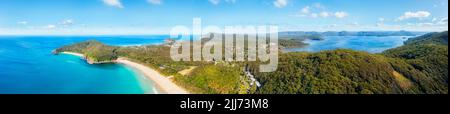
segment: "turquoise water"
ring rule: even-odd
[[[119,64],[90,65],[76,56],[63,54],[59,55],[52,55],[51,51],[56,48],[64,45],[91,39],[96,39],[107,44],[121,46],[140,45],[157,44],[162,43],[167,36],[130,36],[96,37],[54,37],[50,36],[46,37],[28,37],[6,36],[0,36],[0,93],[13,94],[45,94],[49,93],[56,94],[127,94],[158,93],[152,82],[133,69]]]
[[[141,74],[126,66],[118,64],[89,65],[83,60],[76,56],[62,54],[57,56],[50,54],[52,50],[61,46],[92,39],[96,39],[109,45],[122,46],[147,45],[158,44],[164,43],[164,39],[169,36],[117,36],[73,37],[47,36],[29,36],[25,37],[19,36],[0,36],[0,94],[44,94],[48,93],[55,94],[129,94],[158,93],[152,81],[146,78]],[[327,37],[322,41],[306,41],[312,45],[302,48],[286,49],[290,51],[301,51],[316,52],[324,50],[331,50],[339,48],[344,48],[365,51],[373,53],[378,53],[388,49],[397,47],[402,45],[408,38],[395,36],[383,37],[367,37],[355,36],[349,37]]]
[[[346,49],[350,49],[369,52],[372,53],[379,53],[389,49],[401,46],[405,43],[403,42],[407,40],[412,37],[410,36],[385,36],[381,37],[373,36],[326,36],[323,41],[311,40],[307,40],[306,43],[310,44],[309,46],[302,48],[298,48],[286,49],[286,51],[296,51],[313,52],[317,52],[325,50]]]

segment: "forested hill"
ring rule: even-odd
[[[113,61],[117,59],[118,57],[117,51],[119,47],[109,46],[105,45],[102,43],[98,41],[94,40],[91,40],[87,41],[70,45],[59,48],[54,51],[55,54],[66,51],[69,52],[73,52],[83,54],[85,55],[85,57],[89,63],[93,64],[102,63],[108,63]]]
[[[448,31],[444,31],[446,32],[436,33],[432,33],[426,34],[422,36],[412,39],[409,40],[404,43],[408,45],[411,44],[435,44],[448,45]]]
[[[399,59],[407,64],[393,63],[391,64],[395,69],[403,74],[417,84],[421,92],[428,93],[448,93],[448,31],[444,32],[438,33],[432,33],[412,39],[408,40],[405,46],[385,51],[383,54],[388,57]]]
[[[407,41],[405,46],[389,50],[381,54],[369,54],[369,53],[343,49],[330,51],[324,51],[317,53],[293,52],[280,55],[280,62],[278,71],[270,73],[257,73],[257,67],[253,70],[256,76],[263,85],[256,93],[298,94],[393,94],[417,93],[422,94],[448,93],[448,36],[448,32],[433,33],[418,37]]]

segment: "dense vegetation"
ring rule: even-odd
[[[397,59],[397,61],[390,63],[396,70],[404,75],[409,79],[413,81],[417,86],[417,92],[424,93],[448,93],[448,32],[443,32],[441,33],[435,33],[427,34],[423,36],[407,41],[405,46],[385,51],[383,54],[389,57]]]
[[[432,33],[426,34],[422,36],[416,37],[418,38],[411,39],[405,42],[406,45],[423,44],[433,44],[448,45],[448,31],[444,31],[446,32],[438,33]]]
[[[324,40],[324,37],[322,35],[308,34],[301,35],[291,34],[286,34],[279,36],[279,44],[281,47],[282,48],[300,48],[308,46],[310,44],[303,42],[306,40]]]
[[[299,48],[308,46],[309,44],[303,42],[303,40],[297,39],[280,39],[279,41],[279,45],[283,47],[284,48]]]
[[[186,87],[190,90],[198,93],[219,94],[235,94],[239,93],[240,77],[242,74],[241,70],[239,66],[233,66],[225,64],[213,65],[215,64],[212,64],[208,65],[202,65],[193,70],[191,74],[184,76],[178,76],[177,81],[185,87]]]
[[[62,47],[55,50],[55,53],[63,52],[67,51],[70,52],[74,52],[84,54],[88,62],[92,64],[99,63],[107,63],[117,59],[118,57],[117,50],[118,48],[117,47],[109,46],[105,45],[100,42],[93,40],[89,40],[91,41],[88,41],[72,45]]]
[[[448,93],[448,35],[447,31],[442,33],[435,33],[409,40],[405,46],[389,50],[381,54],[370,54],[363,52],[348,50],[323,51],[318,53],[308,53],[294,52],[282,54],[280,56],[279,70],[271,73],[258,73],[255,66],[253,71],[264,86],[258,89],[257,93],[301,94],[344,94],[348,93],[361,94],[369,94],[373,93],[378,94],[390,94],[395,93],[399,94],[406,93],[421,93],[425,94]]]
[[[264,86],[256,92],[265,94],[269,93],[286,94],[356,94],[370,94],[374,93],[378,94],[395,93],[402,93],[402,90],[396,82],[393,75],[394,69],[390,66],[387,58],[379,55],[372,55],[368,53],[349,50],[336,50],[332,51],[325,51],[318,53],[307,53],[295,52],[283,54],[281,56],[278,71],[269,73],[262,73],[254,72]]]
[[[55,51],[60,52],[67,51],[83,53],[91,57],[100,58],[95,60],[99,61],[104,60],[111,60],[118,57],[125,57],[153,68],[169,76],[173,76],[176,83],[184,87],[194,93],[219,93],[232,94],[236,93],[243,94],[253,93],[262,94],[413,94],[448,94],[448,32],[429,34],[409,40],[401,47],[389,50],[379,54],[372,54],[364,52],[342,49],[314,53],[298,52],[280,53],[280,60],[277,72],[265,73],[258,73],[258,62],[242,62],[238,63],[232,62],[175,62],[170,59],[169,52],[170,48],[166,45],[150,46],[126,47],[120,47],[106,46],[96,41],[90,41],[60,48]],[[259,87],[251,86],[252,83],[243,68],[247,65],[256,78],[263,85]],[[280,45],[288,47],[295,44],[298,40],[286,39],[280,40]],[[194,67],[187,75],[179,72]]]

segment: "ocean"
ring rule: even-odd
[[[361,51],[365,51],[371,53],[380,53],[388,49],[390,49],[402,46],[407,39],[412,38],[412,36],[384,36],[380,37],[376,36],[326,36],[325,35],[324,40],[320,41],[314,40],[307,40],[304,42],[310,44],[306,47],[302,48],[296,48],[286,49],[286,51],[291,52],[295,51],[306,52],[319,52],[324,50],[345,49],[349,49]]]
[[[0,36],[0,94],[157,94],[158,92],[153,82],[138,72],[131,68],[123,65],[117,64],[90,65],[76,56],[63,54],[59,55],[52,55],[51,51],[56,48],[66,45],[88,40],[95,39],[109,45],[120,46],[152,45],[164,43],[165,38],[169,37],[168,35],[161,35],[157,36],[76,36],[72,37],[64,36]],[[316,41],[310,40],[305,42],[312,44],[307,47],[288,49],[290,51],[301,51],[316,52],[324,50],[331,50],[339,48],[344,48],[370,52],[371,53],[378,53],[388,49],[401,46],[409,37],[390,36],[385,37],[353,36],[348,37],[327,37],[322,41]]]
[[[71,37],[49,36],[0,36],[0,94],[154,94],[158,92],[151,80],[146,79],[143,75],[131,68],[123,65],[117,64],[89,65],[83,60],[76,56],[63,54],[57,55],[52,55],[51,52],[54,49],[65,45],[92,39],[96,39],[109,45],[122,46],[144,45],[161,44],[167,36],[121,36]]]

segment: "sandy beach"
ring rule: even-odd
[[[130,61],[125,58],[120,58],[116,60],[117,63],[126,65],[127,66],[134,68],[141,72],[148,78],[154,82],[159,89],[160,90],[165,94],[188,94],[188,92],[184,89],[180,87],[174,83],[169,79],[165,76],[161,74],[155,70],[135,62]],[[84,55],[82,54],[70,52],[61,52],[64,54],[68,54],[77,56],[82,57],[84,57]]]
[[[120,63],[129,66],[136,69],[140,71],[146,76],[155,82],[158,87],[160,87],[164,93],[169,94],[188,94],[188,92],[174,83],[169,79],[168,80],[167,76],[164,76],[155,70],[152,69],[140,64],[133,62],[130,61],[124,58],[120,58],[115,62]]]
[[[81,57],[84,57],[84,55],[82,54],[70,52],[62,52],[60,53],[66,54],[73,55]]]

